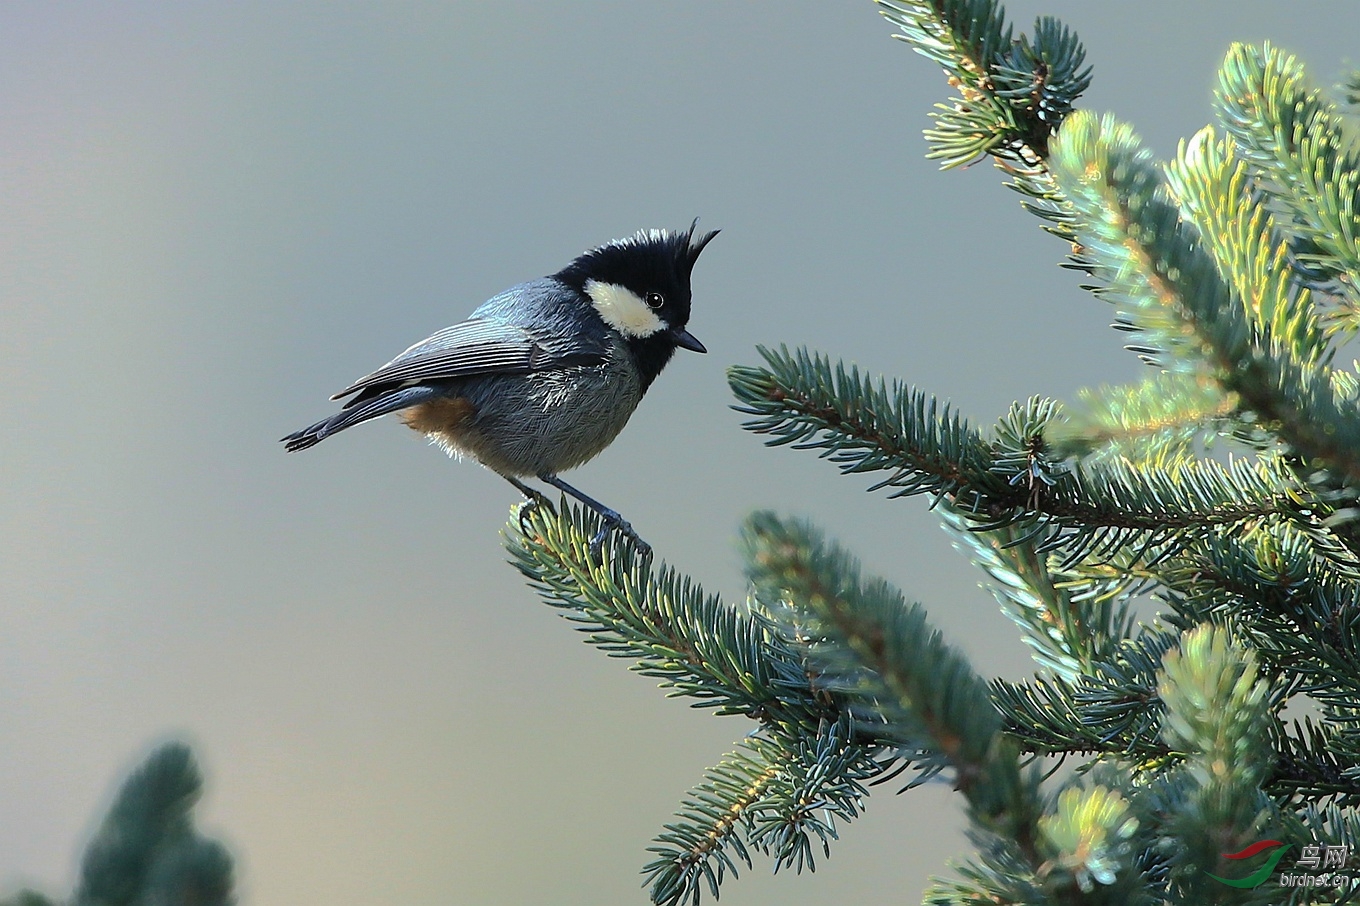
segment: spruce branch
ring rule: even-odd
[[[190,903],[229,906],[232,902],[232,860],[221,843],[201,837],[193,828],[190,810],[201,794],[202,778],[187,746],[172,742],[155,751],[123,784],[82,860],[80,881],[72,902],[75,906],[125,906]]]
[[[1303,828],[1321,843],[1333,846],[1346,846],[1350,852],[1356,852],[1360,841],[1360,814],[1352,808],[1343,808],[1330,802],[1320,806],[1312,803],[1305,804],[1295,819],[1298,825]]]
[[[783,346],[777,351],[757,347],[767,367],[734,366],[728,370],[728,381],[739,403],[736,410],[754,417],[742,426],[756,433],[772,435],[766,445],[792,444],[795,449],[817,449],[847,473],[886,471],[892,474],[872,489],[893,488],[893,497],[927,493],[937,496],[956,493],[961,489],[984,481],[996,493],[1005,493],[1006,481],[990,476],[991,453],[982,437],[955,413],[924,393],[895,383],[890,391],[883,382],[861,375],[855,366],[848,369],[801,349],[792,354]]]
[[[975,902],[975,896],[989,896],[988,902],[1063,904],[1127,903],[1138,873],[1132,869],[1135,848],[1125,839],[1137,825],[1120,809],[1118,796],[1099,790],[1068,797],[1053,811],[1046,811],[1035,774],[1021,771],[1015,746],[1005,737],[985,684],[930,626],[920,605],[907,605],[900,592],[879,579],[864,577],[855,559],[804,524],[758,512],[749,519],[743,536],[749,573],[758,598],[775,613],[781,606],[791,627],[817,641],[809,649],[824,677],[843,676],[837,687],[860,698],[859,713],[877,714],[894,735],[923,750],[915,762],[926,774],[947,767],[967,800],[983,867],[963,870],[965,880],[935,889],[933,902]]]
[[[1235,852],[1259,838],[1262,830],[1275,821],[1275,807],[1260,791],[1274,760],[1269,742],[1271,693],[1268,683],[1260,679],[1252,650],[1235,645],[1226,630],[1205,625],[1183,634],[1179,647],[1166,653],[1157,693],[1165,706],[1162,734],[1168,745],[1186,759],[1178,773],[1182,783],[1176,792],[1180,807],[1168,824],[1178,845],[1171,857],[1171,884],[1185,897],[1200,902],[1231,902],[1222,883],[1206,874],[1205,866],[1214,866],[1214,874],[1232,876],[1233,870],[1222,854]]]
[[[655,904],[698,903],[704,888],[716,899],[725,874],[738,875],[738,861],[751,868],[751,848],[773,858],[776,869],[815,870],[816,848],[829,857],[830,841],[837,838],[836,818],[847,821],[857,817],[868,794],[864,784],[886,770],[875,747],[855,743],[849,719],[844,717],[834,724],[824,724],[813,738],[797,740],[752,736],[705,774],[705,782],[689,794],[677,815],[649,850],[656,857],[642,869]]]
[[[895,36],[944,69],[949,81],[962,95],[951,105],[936,105],[936,126],[925,133],[933,148],[926,157],[941,160],[943,168],[966,165],[986,155],[1016,162],[1039,161],[1046,157],[1048,136],[1070,111],[1075,100],[1089,87],[1091,69],[1085,65],[1085,51],[1075,34],[1051,16],[1037,19],[1033,35],[1015,38],[999,3],[991,0],[878,0],[882,14],[902,30]]]
[[[1140,468],[1126,461],[1071,463],[1061,472],[1050,464],[1042,442],[1043,428],[1055,416],[1052,406],[1042,406],[1045,416],[1027,429],[1000,429],[991,443],[948,408],[922,393],[895,383],[892,387],[805,351],[759,349],[766,367],[734,366],[727,372],[740,412],[753,416],[743,427],[772,437],[766,444],[818,450],[846,473],[883,471],[890,474],[870,489],[893,488],[893,498],[924,493],[948,500],[980,530],[994,530],[1018,523],[1037,534],[1051,524],[1063,530],[1051,537],[1064,547],[1068,564],[1093,554],[1106,559],[1127,546],[1146,552],[1181,537],[1271,518],[1313,519],[1312,511],[1298,504],[1300,491],[1291,473],[1275,461],[1238,459],[1226,466],[1210,461],[1179,463],[1172,469]],[[1027,419],[1035,403],[1020,407],[1009,418]]]
[[[1151,365],[1192,372],[1205,365],[1225,374],[1246,360],[1251,348],[1251,329],[1243,313],[1231,304],[1230,290],[1218,277],[1213,260],[1199,246],[1196,234],[1167,195],[1160,172],[1131,129],[1107,116],[1101,120],[1083,111],[1069,118],[1054,144],[1052,160],[1059,182],[1073,202],[1080,218],[1082,242],[1096,263],[1095,274],[1103,283],[1098,294],[1128,309],[1116,318],[1123,329],[1140,333],[1140,344],[1128,347]]]
[[[1122,645],[1108,659],[1095,662],[1085,674],[1070,682],[1054,677],[1039,676],[1024,684],[994,680],[991,693],[1009,734],[1020,741],[1024,750],[1044,754],[1113,753],[1140,764],[1154,764],[1169,753],[1160,740],[1161,705],[1157,693],[1157,676],[1161,655],[1175,643],[1175,634],[1147,631]]]
[[[1219,273],[1255,327],[1255,345],[1271,345],[1273,355],[1287,357],[1309,368],[1330,361],[1331,355],[1313,305],[1310,290],[1293,282],[1288,264],[1288,249],[1267,209],[1260,204],[1249,181],[1247,163],[1233,157],[1233,146],[1217,137],[1208,126],[1188,142],[1182,142],[1177,155],[1166,167],[1168,190],[1186,216],[1197,228],[1205,248],[1212,256]]]
[[[947,503],[937,509],[956,546],[992,579],[988,587],[1006,615],[1024,630],[1026,644],[1032,648],[1037,664],[1070,682],[1092,670],[1094,664],[1109,657],[1118,644],[1133,631],[1126,584],[1122,579],[1090,581],[1052,567],[1049,556],[1039,551],[1050,546],[1053,527],[1037,537],[1021,537],[1026,533],[1013,526],[987,532],[974,531],[966,517]]]
[[[562,500],[555,511],[542,505],[521,511],[506,527],[506,544],[511,560],[545,599],[610,656],[634,659],[633,670],[659,679],[672,696],[683,695],[721,715],[740,714],[758,721],[760,728],[706,774],[649,850],[655,855],[643,870],[654,903],[697,903],[705,888],[715,897],[725,874],[737,874],[739,861],[750,867],[752,848],[773,858],[776,868],[815,869],[815,849],[828,855],[837,820],[848,821],[860,814],[866,783],[910,758],[880,719],[855,720],[844,696],[810,659],[805,640],[786,633],[783,626],[757,606],[742,610],[729,607],[668,567],[657,567],[620,541],[601,562],[590,555],[590,540],[598,531],[598,515]]]
[[[1161,578],[1174,611],[1172,622],[1183,627],[1207,620],[1231,624],[1256,653],[1262,664],[1282,690],[1307,693],[1322,707],[1324,717],[1349,724],[1348,705],[1360,697],[1360,593],[1353,573],[1341,574],[1326,558],[1318,556],[1312,539],[1302,533],[1277,530],[1221,538],[1192,547],[1166,563]]]
[[[1054,17],[1039,17],[1032,34],[1015,38],[996,0],[877,0],[883,15],[901,30],[894,36],[943,68],[949,83],[961,93],[951,103],[935,105],[935,126],[924,133],[931,148],[926,157],[940,161],[943,170],[968,165],[988,155],[1011,180],[1007,186],[1023,195],[1022,205],[1045,222],[1045,229],[1069,241],[1075,242],[1075,215],[1071,205],[1055,181],[1047,163],[1049,139],[1091,82],[1091,68],[1085,64],[1085,49],[1075,34]],[[1087,262],[1075,246],[1068,266],[1086,271]]]
[[[1000,4],[993,0],[940,0],[936,2],[903,2],[883,0],[879,4],[881,13],[902,30],[898,38],[909,43],[916,51],[944,68],[951,83],[962,93],[952,106],[936,105],[936,126],[925,134],[933,147],[927,157],[941,160],[944,168],[966,165],[1000,147],[1019,132],[1013,107],[997,95],[992,68],[1012,43],[1012,30],[1005,22]]]
[[[864,713],[880,713],[890,735],[907,743],[926,740],[942,759],[938,765],[958,768],[961,788],[980,769],[1000,725],[986,698],[985,686],[975,679],[965,661],[929,626],[921,606],[907,604],[898,591],[879,579],[862,579],[859,564],[842,549],[825,541],[818,532],[803,524],[785,521],[770,513],[758,512],[748,518],[742,534],[744,555],[756,598],[769,611],[783,615],[791,634],[814,640],[808,649],[824,682],[842,678],[835,687],[860,700]]]
[[[1205,625],[1183,634],[1179,647],[1165,653],[1157,692],[1165,707],[1161,734],[1169,746],[1193,759],[1200,786],[1218,785],[1240,789],[1255,789],[1271,768],[1265,744],[1270,722],[1271,698],[1269,684],[1260,678],[1254,652],[1234,644],[1224,629]],[[1227,801],[1217,800],[1213,807],[1223,809],[1223,817],[1241,817],[1242,802],[1232,801],[1237,794],[1229,792]]]
[[[823,722],[840,717],[836,705],[811,685],[800,654],[782,637],[776,624],[760,614],[730,607],[669,567],[657,567],[621,542],[601,564],[589,557],[589,543],[598,529],[598,518],[592,511],[568,504],[564,497],[555,512],[539,505],[508,523],[505,542],[513,564],[544,599],[609,656],[636,660],[630,669],[659,680],[671,695],[694,698],[693,707],[713,708],[718,715],[746,715],[788,736],[816,731]]]
[[[189,748],[181,743],[168,743],[157,749],[124,781],[83,855],[77,889],[71,897],[59,902],[75,906],[231,906],[235,903],[232,857],[220,842],[202,836],[195,828],[190,811],[202,793],[202,778]],[[33,890],[22,890],[0,901],[0,906],[56,906],[57,902]]]
[[[1036,754],[1120,759],[1149,777],[1179,762],[1179,757],[1160,737],[1161,704],[1154,686],[1100,687],[1098,683],[1082,682],[1066,686],[1039,678],[1025,683],[993,682],[993,699],[1002,715],[1006,732],[1020,743],[1022,751]],[[1262,787],[1279,801],[1331,802],[1351,810],[1360,802],[1360,773],[1353,740],[1339,736],[1335,726],[1309,720],[1297,723],[1291,732],[1282,726],[1272,728],[1271,747],[1278,757]]]
[[[1360,484],[1360,411],[1335,395],[1325,369],[1308,367],[1285,352],[1251,320],[1223,280],[1194,227],[1182,219],[1160,172],[1129,128],[1108,117],[1101,121],[1080,111],[1068,119],[1054,145],[1055,171],[1082,218],[1086,246],[1096,263],[1095,274],[1105,283],[1100,293],[1129,308],[1123,319],[1128,329],[1142,331],[1148,343],[1128,347],[1154,366],[1192,371],[1207,366],[1225,390],[1237,393],[1242,405],[1289,444],[1313,468],[1332,470],[1350,488]]]
[[[744,742],[740,750],[725,755],[718,765],[706,771],[704,783],[687,797],[677,815],[681,822],[670,824],[648,850],[657,857],[642,869],[645,883],[651,883],[651,900],[659,904],[697,903],[704,884],[716,900],[726,872],[738,875],[737,859],[752,867],[750,854],[738,829],[749,822],[748,815],[754,805],[765,798],[783,770],[781,752],[768,752],[771,742],[757,737]]]
[[[1310,84],[1301,61],[1267,43],[1260,48],[1235,43],[1220,70],[1215,106],[1220,120],[1235,140],[1262,189],[1279,205],[1294,239],[1292,263],[1297,274],[1324,293],[1331,304],[1329,328],[1348,337],[1360,329],[1360,159],[1347,122],[1330,100]]]
[[[1322,724],[1309,718],[1294,724],[1291,732],[1283,727],[1273,735],[1271,748],[1276,754],[1276,763],[1266,784],[1272,794],[1280,798],[1289,798],[1314,804],[1325,801],[1336,809],[1345,808],[1352,821],[1360,820],[1354,809],[1360,802],[1360,761],[1357,756],[1355,739],[1343,737],[1336,724]]]
[[[1067,679],[1075,678],[1089,668],[1091,653],[1083,643],[1087,637],[1077,630],[1080,618],[1069,597],[1055,585],[1045,556],[1036,549],[1048,541],[1046,536],[1024,540],[1010,527],[989,532],[972,532],[966,517],[943,504],[938,510],[954,541],[954,546],[964,552],[974,564],[979,566],[994,580],[987,586],[1006,615],[1024,630],[1026,644],[1032,648],[1037,663]]]
[[[1147,465],[1190,457],[1196,443],[1209,445],[1217,433],[1241,429],[1232,419],[1237,410],[1236,395],[1225,394],[1220,385],[1203,374],[1165,371],[1151,374],[1135,384],[1082,389],[1077,395],[1081,407],[1068,407],[1065,420],[1055,424],[1047,436],[1058,457],[1122,457]]]
[[[984,682],[929,624],[921,606],[907,604],[900,593],[882,580],[862,577],[859,564],[844,550],[825,541],[816,529],[761,512],[750,517],[743,534],[749,573],[758,598],[782,603],[792,624],[810,629],[820,642],[810,650],[824,675],[846,677],[841,688],[857,690],[861,711],[879,715],[891,733],[912,749],[922,750],[915,762],[925,777],[949,767],[956,787],[970,803],[970,816],[980,832],[1015,844],[1034,873],[1043,861],[1036,847],[1039,804],[1036,780],[1020,771],[1015,748],[1000,734],[1001,724]]]
[[[865,784],[880,778],[897,757],[897,753],[853,742],[858,733],[854,719],[847,712],[835,723],[823,724],[813,739],[799,739],[786,763],[787,769],[779,776],[774,795],[767,796],[748,812],[751,821],[750,842],[775,860],[775,871],[786,868],[815,870],[815,851],[819,843],[823,857],[830,856],[830,841],[837,838],[836,819],[849,820],[857,817],[868,794]]]
[[[1132,805],[1120,792],[1097,784],[1088,788],[1070,787],[1059,795],[1055,810],[1040,819],[1040,828],[1046,848],[1056,866],[1072,876],[1083,894],[1092,894],[1100,884],[1108,889],[1119,881],[1119,870],[1131,864],[1136,854],[1133,840],[1141,824]],[[1130,900],[1146,899],[1146,894],[1138,897],[1131,884],[1126,884],[1118,900],[1109,901],[1129,904]]]

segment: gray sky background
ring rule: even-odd
[[[569,480],[624,512],[661,556],[731,600],[744,593],[732,539],[744,514],[762,506],[810,517],[907,591],[988,675],[1025,676],[1032,667],[1015,633],[919,500],[888,501],[810,455],[763,448],[730,409],[723,368],[754,359],[755,343],[808,344],[935,392],[984,426],[1031,392],[1071,398],[1078,387],[1140,376],[1106,310],[1057,267],[1065,249],[1025,214],[989,165],[943,174],[923,158],[927,112],[949,94],[940,71],[899,43],[870,2],[291,4],[7,3],[0,7],[0,363],[7,401],[0,432],[0,894],[24,882],[58,895],[70,890],[79,853],[115,782],[160,739],[192,742],[209,776],[201,823],[235,852],[243,904],[638,903],[643,850],[690,786],[752,725],[690,710],[587,646],[505,566],[499,533],[516,495],[500,478],[449,460],[388,419],[289,457],[275,439],[330,412],[328,395],[510,284],[555,270],[584,248],[644,227],[722,227],[696,269],[692,328],[711,354],[679,354],[614,446]],[[1271,40],[1305,57],[1316,79],[1331,84],[1354,58],[1360,15],[1353,2],[1044,2],[1008,4],[1020,28],[1052,12],[1080,32],[1096,74],[1083,105],[1129,119],[1161,157],[1209,119],[1214,73],[1231,40]],[[941,784],[898,797],[880,789],[816,875],[769,877],[768,863],[724,888],[723,903],[917,902],[926,878],[966,851],[957,799]]]

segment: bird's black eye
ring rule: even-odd
[[[658,292],[653,291],[647,293],[645,297],[646,304],[653,309],[659,309],[664,305],[665,301],[664,296]]]

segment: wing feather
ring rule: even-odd
[[[577,365],[601,363],[605,360],[605,350],[597,344],[581,342],[567,344],[542,342],[528,329],[498,321],[474,318],[439,331],[409,348],[381,368],[361,378],[331,398],[338,399],[360,391],[369,391],[347,402],[346,407],[385,389],[407,384],[494,373],[518,374]]]

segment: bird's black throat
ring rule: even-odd
[[[661,372],[674,354],[677,347],[669,332],[662,332],[652,336],[627,339],[627,346],[637,368],[644,392]]]

